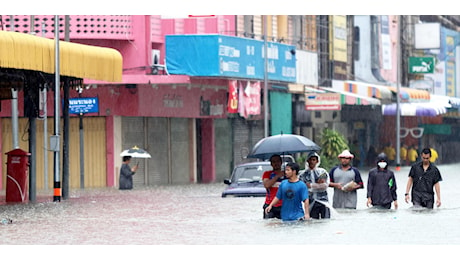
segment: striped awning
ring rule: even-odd
[[[400,116],[427,116],[431,117],[436,116],[447,113],[447,108],[442,104],[435,103],[429,102],[419,102],[415,103],[399,103]],[[382,115],[389,115],[393,116],[396,115],[396,111],[397,103],[390,104],[382,105]]]
[[[110,48],[92,46],[64,41],[59,41],[60,69],[60,75],[77,78],[98,80],[110,82],[118,82],[122,80],[122,56],[117,50]],[[5,31],[0,31],[0,68],[7,68],[28,70],[39,71],[51,74],[55,73],[55,40],[22,33]]]
[[[401,102],[428,102],[430,99],[430,94],[428,91],[424,90],[415,89],[404,87],[400,87],[400,94]],[[388,87],[392,92],[396,94],[397,92],[397,87],[389,86],[391,87]]]
[[[326,87],[321,87],[319,88],[323,90],[332,93],[336,93],[340,94],[341,98],[341,104],[356,105],[380,105],[381,101],[379,99],[366,96],[360,95],[353,93],[332,88]]]
[[[392,92],[386,86],[382,86],[368,83],[364,82],[348,81],[335,81],[332,88],[336,89],[341,90],[363,96],[380,99],[383,104],[391,103],[392,96]]]
[[[381,105],[380,100],[347,92],[345,91],[341,91],[327,87],[319,87],[318,89],[314,88],[314,89],[305,88],[305,110],[341,110],[342,105]]]
[[[382,104],[388,104],[395,101],[393,97],[397,92],[397,88],[392,86],[388,86],[372,84],[364,82],[348,81],[341,81],[333,80],[333,88],[335,89],[342,90],[353,93],[374,98],[377,98],[381,100]],[[425,90],[416,89],[405,87],[400,87],[400,92],[401,102],[405,103],[410,102],[428,102],[430,99],[430,93]]]
[[[453,97],[440,95],[431,94],[430,97],[430,102],[434,103],[443,104],[445,107],[450,108],[460,108],[460,98]]]

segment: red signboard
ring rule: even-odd
[[[230,113],[237,113],[238,111],[238,92],[237,81],[235,80],[229,80],[228,91],[229,95],[227,107],[227,112]]]

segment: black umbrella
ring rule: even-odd
[[[247,157],[250,158],[257,158],[265,160],[270,158],[274,154],[292,154],[300,152],[319,151],[321,148],[315,143],[309,139],[305,137],[300,135],[288,134],[279,134],[264,138],[255,144],[252,150]]]
[[[142,149],[136,146],[135,146],[131,148],[123,151],[120,155],[121,156],[130,156],[134,158],[151,158],[151,156],[149,153]]]

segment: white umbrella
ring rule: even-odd
[[[142,149],[136,146],[135,146],[131,148],[123,151],[120,155],[121,156],[130,156],[134,158],[151,158],[151,156],[149,153]]]

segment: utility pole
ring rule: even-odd
[[[43,142],[44,160],[44,189],[48,191],[48,139],[48,135],[47,116],[48,118],[47,111],[47,91],[48,85],[45,83],[44,87],[41,94],[42,98],[43,112],[43,136],[44,144]],[[42,22],[41,32],[41,36],[45,38],[45,24],[46,23]]]
[[[30,154],[29,167],[29,199],[32,203],[36,201],[36,159],[37,155],[36,150],[36,118],[38,115],[35,101],[40,99],[38,98],[39,92],[39,86],[35,80],[32,84],[28,84],[28,88],[24,90],[24,94],[28,96],[31,100],[34,105],[32,110],[28,113],[29,125],[29,130],[28,128],[29,136],[29,150]],[[34,17],[32,14],[30,17],[30,27],[29,34],[34,35]]]
[[[69,174],[70,169],[69,168],[69,136],[70,132],[69,127],[70,122],[69,107],[69,82],[68,78],[65,78],[63,86],[64,103],[63,106],[63,128],[64,126],[63,133],[63,164],[62,187],[62,197],[64,200],[69,198],[69,189],[70,185]],[[65,27],[64,31],[65,37],[64,37],[66,42],[70,41],[69,40],[69,16],[65,14]]]
[[[54,113],[54,135],[51,140],[52,146],[54,153],[54,192],[53,201],[61,201],[61,194],[60,171],[59,169],[60,165],[60,152],[59,154],[60,146],[59,128],[60,104],[60,65],[59,58],[60,60],[59,41],[59,16],[55,15],[54,21],[55,39],[55,82]]]
[[[396,96],[397,100],[396,107],[396,170],[399,171],[400,169],[400,113],[400,96],[401,74],[401,42],[402,44],[401,37],[402,39],[401,28],[402,16],[398,14],[397,25],[397,36],[398,34],[397,42],[397,91]]]
[[[13,144],[13,148],[15,149],[19,148],[18,133],[18,89],[14,88],[11,88],[12,94],[11,104],[12,116],[12,129],[13,141],[12,139]],[[14,16],[10,14],[10,31],[14,32]]]
[[[264,94],[263,98],[264,106],[264,137],[268,137],[268,128],[269,130],[268,123],[268,53],[267,32],[267,17],[265,14],[263,17],[263,27],[264,47]]]

